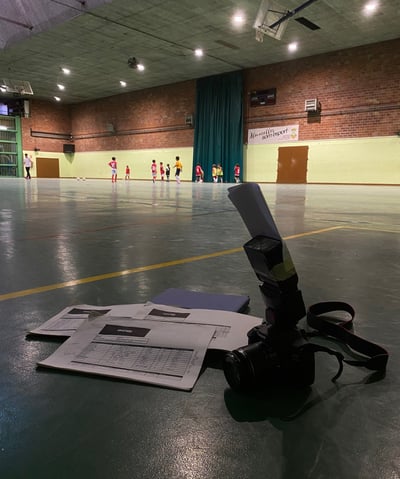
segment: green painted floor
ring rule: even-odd
[[[297,185],[262,185],[262,190],[294,260],[306,305],[325,300],[349,301],[356,310],[355,330],[358,334],[387,348],[391,352],[386,377],[377,379],[369,370],[348,366],[335,386],[330,380],[338,368],[335,359],[318,353],[315,383],[307,390],[284,391],[271,387],[265,393],[240,395],[229,390],[223,374],[219,354],[207,356],[204,370],[191,393],[123,381],[36,368],[36,363],[50,355],[60,344],[55,340],[27,339],[25,334],[67,306],[84,303],[96,305],[142,303],[169,287],[212,292],[250,295],[250,314],[263,317],[264,309],[256,278],[241,247],[250,237],[236,210],[227,198],[227,185],[122,181],[88,180],[0,179],[0,319],[1,323],[0,376],[0,478],[5,479],[30,478],[245,479],[391,479],[400,478],[400,378],[398,373],[400,333],[400,253],[400,195],[398,187]]]

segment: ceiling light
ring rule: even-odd
[[[197,49],[195,49],[194,54],[195,52],[195,56],[200,57],[204,56],[203,55],[203,50],[199,48]]]
[[[297,42],[293,42],[289,44],[288,45],[288,50],[291,52],[297,51],[298,47],[298,43]]]
[[[62,72],[66,75],[69,75],[71,73],[70,69],[66,68],[62,68]]]
[[[133,69],[136,69],[140,71],[143,71],[145,68],[143,64],[139,63],[135,57],[132,57],[128,59],[128,66]]]
[[[128,84],[124,81],[120,81],[120,85],[123,87],[126,87],[127,85]]]
[[[57,84],[57,86],[60,90],[64,90],[65,88],[65,86],[61,84]]]
[[[140,71],[142,71],[146,68],[142,65],[144,64],[139,63],[135,57],[132,57],[128,59],[128,66],[133,69],[136,69]]]
[[[364,12],[366,15],[370,15],[374,13],[377,9],[379,5],[379,2],[375,0],[368,2],[364,7]]]
[[[61,98],[57,96],[54,96],[54,98],[57,102],[61,101]]]
[[[1,87],[0,85],[0,92],[4,93],[8,90],[7,89],[6,87],[2,85]]]
[[[243,25],[245,21],[245,17],[243,13],[241,12],[236,12],[232,18],[232,22],[233,24],[238,26]]]

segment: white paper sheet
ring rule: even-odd
[[[29,333],[34,334],[56,336],[71,336],[85,321],[96,322],[106,316],[130,318],[134,320],[153,320],[166,322],[174,324],[185,324],[208,325],[213,327],[215,332],[209,345],[209,349],[232,350],[247,344],[247,331],[262,322],[262,318],[239,313],[217,310],[195,309],[186,309],[150,303],[143,304],[125,304],[99,307],[85,304],[73,306],[64,309],[37,328]]]
[[[126,314],[121,314],[122,312],[118,306],[97,306],[85,304],[80,304],[66,307],[39,326],[39,327],[29,331],[29,334],[37,335],[70,337],[87,319],[93,320],[100,316],[106,315],[123,316],[131,317],[143,305],[139,304],[122,305],[124,311],[126,311]]]
[[[41,366],[107,376],[142,382],[184,390],[191,390],[198,378],[207,348],[215,330],[212,326],[170,323],[162,321],[137,320],[102,316],[93,321],[86,320],[74,334],[66,341],[48,358],[38,363]]]
[[[213,349],[229,351],[247,344],[247,332],[255,326],[261,324],[262,320],[261,318],[244,314],[226,311],[201,309],[184,309],[150,303],[146,303],[141,310],[137,310],[136,317],[150,320],[165,321],[170,323],[206,325],[215,327],[215,332],[211,342],[208,349]]]

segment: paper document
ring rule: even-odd
[[[229,311],[198,309],[186,309],[150,303],[145,304],[130,304],[106,306],[101,307],[86,305],[71,306],[64,309],[37,328],[29,333],[34,334],[56,336],[70,336],[87,320],[94,323],[109,316],[116,317],[131,318],[131,321],[142,320],[161,321],[177,325],[188,324],[210,326],[215,330],[208,349],[231,350],[247,344],[247,331],[262,322],[262,318]]]
[[[262,320],[261,318],[244,314],[227,311],[200,309],[182,309],[158,304],[146,303],[141,310],[137,312],[136,317],[150,320],[165,321],[170,323],[189,324],[194,324],[215,327],[215,333],[209,345],[209,349],[213,349],[229,351],[247,344],[248,340],[247,333],[253,327],[261,324]]]
[[[107,315],[131,317],[143,305],[139,304],[121,305],[122,309],[117,306],[96,306],[84,304],[66,307],[37,328],[30,331],[28,334],[52,336],[62,336],[69,337],[88,319],[93,320],[100,316]]]
[[[158,321],[138,320],[101,316],[94,321],[86,320],[75,333],[56,350],[50,357],[38,363],[41,366],[108,376],[186,390],[192,389],[199,375],[206,351],[216,329],[211,326],[184,324],[177,324]]]

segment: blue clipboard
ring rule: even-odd
[[[157,304],[161,304],[183,308],[196,309],[204,309],[219,310],[237,312],[244,312],[248,307],[250,299],[249,296],[201,292],[194,291],[177,288],[169,288],[152,298],[150,301]]]

